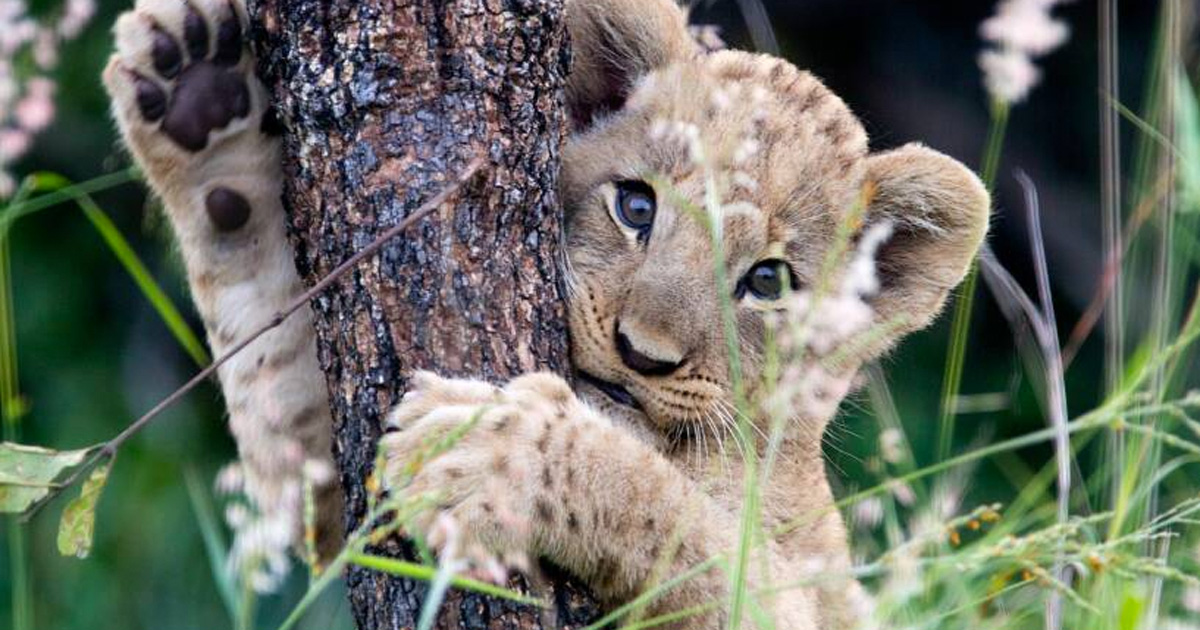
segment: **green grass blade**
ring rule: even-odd
[[[349,555],[350,563],[366,568],[405,578],[429,582],[435,580],[437,568],[391,558],[358,553]],[[547,604],[539,599],[527,596],[508,589],[484,582],[462,577],[452,577],[449,583],[453,587],[496,598],[504,599],[531,606],[546,608]]]
[[[225,566],[228,549],[214,508],[197,473],[190,466],[184,469],[184,478],[189,500],[201,533],[212,576],[217,586],[218,591],[230,617],[232,627],[238,627],[238,620],[242,618],[238,595],[238,590]]]
[[[440,608],[451,585],[455,573],[452,560],[439,564],[427,590],[418,617],[417,630],[431,630],[435,622]]]
[[[966,346],[978,275],[978,265],[973,263],[957,292],[958,297],[953,313],[950,345],[945,364],[940,405],[938,444],[936,453],[939,460],[944,459],[949,455],[953,439],[957,403],[965,360]],[[992,107],[992,119],[981,167],[981,178],[989,191],[993,189],[1001,157],[1009,116],[1008,105],[994,103]]]
[[[5,440],[16,441],[20,433],[19,420],[23,414],[25,405],[20,399],[16,351],[15,324],[9,261],[8,232],[0,227],[0,434]],[[29,569],[29,547],[27,535],[17,515],[5,519],[7,535],[11,589],[11,627],[15,630],[34,630],[33,587]],[[24,202],[32,188],[29,182],[24,182],[1,217],[7,215],[9,209]]]
[[[345,567],[350,554],[348,548],[344,548],[330,565],[322,572],[317,580],[311,584],[300,600],[280,625],[277,630],[290,630],[296,626],[313,603],[335,579],[340,579],[342,571]],[[354,536],[347,541],[347,545],[355,544]],[[361,540],[356,544],[362,544]]]
[[[7,539],[9,550],[12,587],[11,588],[11,602],[12,608],[11,621],[13,630],[33,630],[32,584],[28,569],[28,543],[26,533],[20,524],[18,516],[10,516],[5,519],[8,532]]]
[[[48,193],[34,198],[10,204],[0,216],[0,233],[6,232],[16,220],[34,213],[74,199],[81,195],[91,194],[141,179],[141,172],[134,167],[77,183],[70,183],[65,178],[49,173],[34,174],[34,179],[46,178],[46,182],[39,182],[38,189],[43,189],[42,183],[51,183],[47,188],[56,188]]]
[[[25,407],[19,399],[18,386],[18,369],[16,351],[15,324],[15,312],[12,297],[8,232],[0,226],[0,418],[4,439],[13,441],[17,439],[16,431],[17,423]],[[0,216],[8,216],[12,207],[22,204],[34,188],[28,180],[23,183],[13,198],[12,202]]]
[[[151,275],[144,264],[112,221],[87,194],[81,193],[75,198],[79,206],[147,300],[155,310],[178,342],[199,367],[207,365],[211,360],[203,344],[184,319],[178,309]]]
[[[30,177],[34,190],[49,191],[33,199],[12,204],[0,217],[0,234],[5,234],[15,220],[62,203],[73,201],[77,204],[180,345],[197,365],[204,366],[211,361],[204,344],[188,325],[179,310],[154,279],[142,261],[109,217],[93,200],[89,194],[135,180],[140,174],[132,168],[76,184],[59,174],[48,172],[39,172]]]

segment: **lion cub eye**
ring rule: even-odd
[[[633,180],[616,182],[615,214],[620,223],[627,227],[637,231],[639,239],[644,239],[648,234],[653,223],[656,211],[656,200],[653,188],[644,182]]]
[[[783,261],[776,259],[770,259],[755,264],[745,275],[739,284],[736,297],[741,298],[747,291],[756,298],[762,300],[778,300],[782,295],[785,282],[792,288],[797,288],[795,277],[790,267]]]

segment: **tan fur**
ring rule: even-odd
[[[424,465],[406,492],[437,495],[465,532],[466,543],[478,543],[495,552],[516,552],[547,557],[583,580],[605,601],[613,605],[627,601],[658,581],[680,574],[734,548],[738,537],[737,516],[707,494],[673,462],[579,400],[562,378],[542,373],[520,377],[500,390],[471,381],[444,379],[430,373],[419,373],[407,398],[390,416],[388,426],[398,430],[385,435],[381,444],[388,459],[384,477],[395,481],[406,476],[412,453],[470,420],[479,423],[448,453]],[[716,601],[726,589],[726,576],[716,569],[705,571],[649,605],[649,617]],[[815,600],[803,591],[760,601],[781,628],[815,628]],[[725,611],[718,606],[691,618],[683,627],[716,628],[724,623]],[[789,569],[773,543],[764,556],[756,555],[754,562],[766,561],[776,577]],[[748,580],[752,589],[767,585],[754,570]],[[428,531],[432,523],[432,512],[418,520],[417,528]]]
[[[578,370],[627,388],[645,409],[644,414],[617,404],[591,385],[581,384],[577,401],[559,378],[528,376],[505,389],[456,398],[469,385],[426,376],[392,419],[396,431],[383,441],[393,472],[420,441],[467,421],[484,403],[491,404],[480,432],[417,475],[415,489],[444,489],[451,498],[445,507],[488,547],[544,555],[575,572],[615,605],[647,588],[657,562],[672,576],[733,548],[743,494],[742,467],[727,429],[733,401],[719,302],[733,286],[717,286],[709,229],[695,217],[715,173],[729,211],[718,217],[730,282],[762,258],[784,258],[804,283],[815,283],[836,229],[865,197],[865,222],[889,221],[895,234],[880,253],[881,292],[873,300],[877,322],[892,331],[861,349],[829,382],[829,404],[797,412],[763,495],[766,531],[809,515],[824,515],[770,542],[764,558],[776,585],[811,573],[814,566],[835,577],[821,588],[788,590],[767,605],[778,628],[850,628],[870,609],[869,599],[855,580],[845,577],[851,565],[845,529],[834,504],[820,448],[821,435],[860,364],[889,349],[903,334],[927,325],[964,274],[985,233],[990,200],[977,178],[958,162],[918,145],[869,156],[866,133],[846,105],[811,75],[773,57],[731,51],[703,54],[684,40],[682,13],[666,1],[576,1],[569,5],[570,31],[579,48],[569,90],[576,124],[564,153],[561,189],[567,212],[569,306],[573,363]],[[652,232],[644,245],[613,219],[616,180],[655,180],[658,204]],[[740,349],[747,383],[761,379],[764,305],[745,298],[735,305]],[[727,575],[712,569],[654,604],[652,614],[723,601],[727,595]],[[613,340],[619,331],[647,358],[684,364],[670,375],[642,375],[623,364]],[[706,153],[699,163],[685,145],[655,135],[665,125],[694,126]],[[728,611],[719,609],[676,625],[689,628],[716,628],[725,622]],[[501,503],[531,519],[519,526],[495,514]],[[736,154],[749,135],[760,145],[750,158]],[[666,544],[674,531],[685,543],[673,552]],[[740,170],[751,184],[720,175]],[[510,465],[499,469],[487,463],[502,455]],[[565,474],[585,485],[558,484]],[[591,509],[597,517],[570,519]]]
[[[850,563],[845,527],[836,512],[821,453],[821,436],[859,367],[935,317],[971,262],[986,229],[990,200],[976,177],[953,159],[916,145],[870,156],[864,128],[842,101],[812,76],[777,58],[732,51],[705,53],[689,39],[683,13],[668,0],[568,0],[567,15],[575,52],[568,93],[574,127],[562,161],[561,193],[566,209],[570,328],[575,369],[628,389],[644,411],[618,404],[590,384],[573,391],[558,376],[528,375],[503,386],[417,375],[411,392],[388,419],[392,430],[382,441],[389,487],[407,492],[436,491],[469,540],[495,551],[542,555],[574,572],[612,606],[628,600],[660,579],[730,552],[738,537],[743,471],[728,429],[733,401],[720,303],[737,279],[761,259],[782,258],[804,284],[815,282],[837,227],[866,198],[865,222],[889,221],[896,233],[879,254],[883,288],[873,301],[877,324],[893,323],[889,334],[858,350],[828,384],[824,406],[797,410],[762,497],[766,530],[806,515],[825,515],[768,542],[752,559],[751,589],[787,583],[820,567],[835,578],[824,588],[796,588],[753,600],[781,629],[849,628],[870,604],[858,583],[843,576]],[[188,263],[190,281],[216,351],[241,335],[298,290],[278,200],[278,145],[240,122],[216,133],[205,152],[186,156],[138,118],[121,67],[146,68],[144,17],[178,25],[178,11],[166,0],[140,0],[136,15],[118,26],[119,51],[105,76],[124,136],[166,203]],[[328,458],[328,418],[306,313],[255,346],[221,374],[242,456],[265,475],[296,472],[273,461],[275,444],[305,431],[308,456]],[[232,182],[253,201],[254,219],[243,237],[214,236],[197,207],[204,191],[215,182]],[[644,243],[613,219],[615,181],[643,180],[654,184],[658,205],[652,232]],[[762,379],[764,315],[776,307],[749,297],[735,301],[737,343],[751,390]],[[712,567],[653,603],[649,615],[726,601],[729,576]],[[418,447],[475,417],[480,423],[448,452],[414,471],[407,466]],[[669,375],[648,376],[626,367],[613,342],[619,331],[645,357],[683,365]],[[726,623],[729,612],[719,604],[675,627],[716,628]],[[713,263],[715,252],[706,221],[718,226],[730,285],[718,286]],[[296,358],[273,371],[253,367],[253,357],[265,353]],[[693,129],[704,156],[670,136],[670,129]],[[262,87],[252,80],[255,113],[262,109]],[[313,410],[311,423],[292,422],[300,409]],[[715,185],[720,211],[704,201]],[[432,512],[419,518],[420,529],[430,528]]]
[[[642,418],[584,386],[586,397],[653,439],[695,484],[709,483],[712,500],[729,514],[739,514],[743,492],[737,458],[724,469],[725,482],[711,483],[711,468],[690,449],[733,452],[720,441],[729,435],[717,420],[728,416],[731,400],[718,291],[712,271],[713,252],[707,230],[661,190],[654,230],[646,247],[632,246],[610,216],[611,181],[657,175],[694,206],[703,206],[706,170],[691,160],[682,146],[651,140],[656,121],[694,123],[708,152],[708,171],[746,171],[758,186],[751,190],[730,186],[727,201],[748,202],[754,210],[726,217],[722,241],[732,279],[758,260],[782,253],[804,283],[814,283],[835,229],[866,190],[874,190],[866,221],[890,220],[895,229],[878,262],[885,289],[872,301],[880,325],[902,316],[902,323],[856,356],[861,362],[886,351],[902,334],[926,326],[942,307],[949,290],[961,280],[985,233],[990,200],[977,178],[953,159],[916,145],[868,157],[866,133],[844,103],[812,76],[777,58],[731,51],[699,56],[689,50],[641,75],[642,65],[630,64],[637,85],[617,115],[603,115],[572,137],[564,154],[563,184],[572,288],[570,307],[574,363],[578,369],[628,388],[647,409]],[[849,568],[848,545],[840,515],[827,512],[833,502],[818,439],[830,416],[799,418],[766,490],[765,524],[769,528],[807,514],[828,513],[808,527],[777,540],[780,552],[795,564],[821,558],[834,571]],[[624,366],[613,345],[613,329],[638,331],[629,336],[648,357],[687,355],[684,367],[669,376],[643,376]],[[820,591],[820,624],[847,628],[863,610],[861,589],[852,581]],[[748,382],[755,383],[761,364],[762,312],[742,303],[737,313],[741,352]],[[762,147],[748,163],[735,164],[730,156],[751,129]],[[658,60],[663,44],[653,41],[623,42],[623,50],[649,49],[647,59]],[[667,2],[645,2],[642,10],[675,11]],[[694,444],[674,445],[667,436],[683,433]],[[620,16],[609,13],[601,22],[613,31]],[[722,108],[713,101],[720,92],[736,102]],[[756,90],[761,100],[749,104]]]
[[[214,356],[220,356],[264,324],[303,292],[286,235],[280,188],[282,181],[279,139],[260,134],[259,123],[267,104],[266,90],[253,76],[253,59],[246,53],[236,68],[250,80],[251,114],[212,134],[207,148],[194,154],[181,149],[139,116],[130,71],[154,78],[150,56],[155,24],[179,38],[186,4],[177,0],[139,0],[136,9],[120,16],[114,28],[117,49],[103,73],[104,83],[113,100],[113,113],[126,144],[143,169],[152,188],[163,201],[186,266],[189,283]],[[245,489],[264,518],[285,517],[296,541],[301,537],[302,470],[307,461],[315,461],[332,471],[331,421],[324,379],[318,367],[310,312],[306,307],[224,364],[218,371],[245,477]],[[230,234],[218,233],[204,211],[204,197],[216,186],[230,187],[244,196],[252,208],[246,226]],[[328,508],[321,513],[322,539],[336,544],[340,534],[338,487],[328,480],[318,488]],[[192,5],[211,25],[234,6],[244,22],[244,7],[221,0],[193,0]]]

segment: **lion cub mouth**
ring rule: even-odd
[[[617,403],[634,409],[640,411],[644,411],[643,407],[637,399],[624,387],[618,384],[603,380],[595,376],[585,372],[580,371],[578,374],[580,380],[590,385],[604,394]]]

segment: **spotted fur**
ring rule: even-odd
[[[917,144],[872,155],[862,123],[818,79],[778,58],[735,51],[708,52],[689,38],[684,13],[668,0],[566,0],[575,55],[567,91],[573,126],[564,154],[560,190],[565,206],[572,361],[583,378],[575,392],[559,377],[529,374],[501,387],[422,374],[388,422],[385,479],[394,491],[438,491],[441,510],[456,516],[466,538],[494,551],[546,556],[584,580],[610,605],[627,601],[663,578],[730,551],[737,539],[743,472],[730,431],[733,393],[720,304],[741,275],[762,258],[783,259],[802,284],[816,282],[834,233],[858,204],[866,204],[861,227],[888,220],[895,234],[879,254],[882,289],[872,302],[878,321],[902,319],[854,353],[824,390],[818,409],[797,409],[762,497],[766,531],[805,515],[821,515],[767,541],[752,560],[751,590],[788,581],[818,565],[839,578],[822,587],[792,588],[755,602],[782,629],[848,628],[870,606],[858,583],[841,575],[851,565],[844,527],[836,511],[821,454],[822,434],[858,368],[934,318],[967,269],[985,234],[990,200],[976,177],[958,162]],[[123,137],[166,206],[187,264],[189,281],[215,353],[243,337],[301,291],[283,229],[278,140],[270,136],[265,95],[239,39],[245,10],[222,0],[140,0],[117,24],[117,51],[104,75]],[[269,510],[306,459],[329,460],[330,421],[306,310],[226,364],[220,374],[240,452],[252,476],[251,493]],[[649,181],[659,201],[652,231],[634,239],[611,216],[617,181]],[[766,305],[740,297],[733,302],[739,352],[750,388],[762,379]],[[650,605],[650,615],[726,601],[727,575],[712,566]],[[407,465],[418,446],[473,419],[479,424],[448,452],[414,471]],[[717,604],[676,627],[715,628],[726,623],[729,611]],[[714,263],[719,242],[727,278],[720,286]],[[322,502],[323,521],[336,523],[337,505]],[[419,517],[422,528],[432,527],[433,513]],[[705,203],[715,189],[721,204]]]

